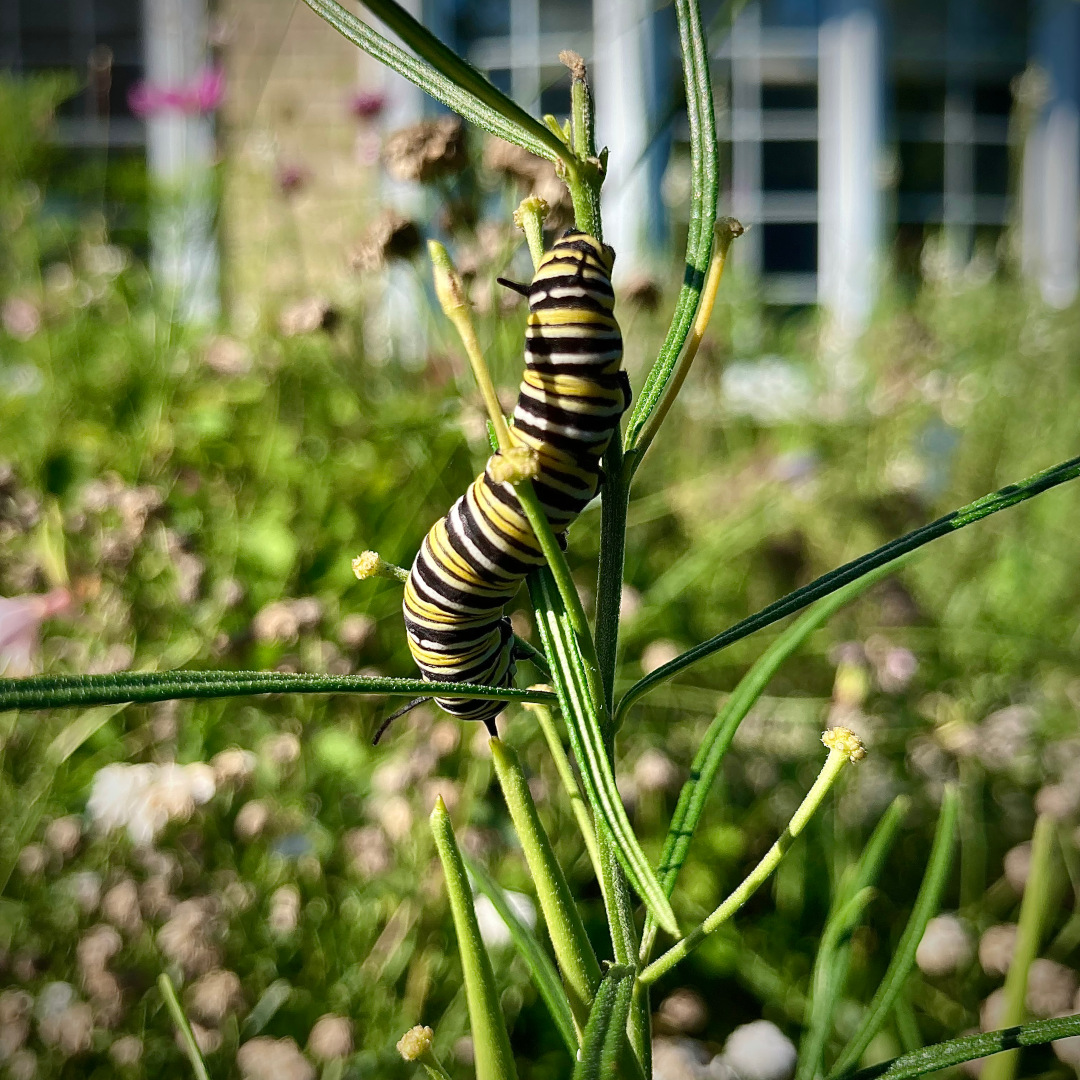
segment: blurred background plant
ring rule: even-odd
[[[227,333],[192,326],[103,217],[56,211],[49,118],[69,86],[4,81],[1,183],[4,224],[0,353],[0,582],[6,598],[51,597],[0,613],[2,662],[72,672],[207,666],[408,674],[397,587],[353,581],[348,560],[363,546],[403,563],[488,455],[484,421],[443,324],[427,309],[425,349],[378,330],[381,287],[413,269],[422,227],[402,216],[375,221],[355,257],[365,282],[349,304],[300,293]],[[299,697],[0,715],[0,1056],[10,1076],[88,1075],[95,1067],[135,1076],[185,1067],[156,976],[170,972],[212,1075],[410,1075],[394,1044],[413,1023],[431,1023],[440,1061],[465,1076],[472,1051],[442,879],[423,819],[441,795],[465,852],[486,864],[527,922],[533,889],[493,782],[486,738],[421,709],[377,754],[366,747],[380,701]],[[872,751],[739,919],[655,988],[655,1077],[785,1077],[793,1073],[821,929],[841,878],[896,795],[912,800],[879,893],[850,942],[850,997],[835,1003],[833,1049],[854,1033],[914,902],[945,780],[961,779],[958,865],[874,1058],[973,1028],[999,1027],[1036,812],[1053,820],[1060,854],[1040,956],[1029,968],[1026,1008],[1036,1017],[1075,1011],[1079,674],[1075,663],[1074,492],[1068,487],[941,544],[811,637],[740,727],[684,877],[680,918],[696,920],[754,864],[786,823],[817,769],[810,763],[821,727],[840,722],[860,732]],[[620,686],[788,590],[976,495],[1074,454],[1077,309],[1051,310],[1008,275],[972,268],[933,273],[914,295],[886,295],[853,354],[859,379],[836,386],[827,330],[812,312],[777,317],[743,276],[726,284],[698,365],[639,479],[630,505]],[[529,274],[508,210],[546,178],[443,121],[385,142],[393,166],[424,184],[470,283],[486,352],[502,388],[517,383],[524,312],[493,288],[497,273]],[[647,852],[657,854],[682,779],[716,706],[772,638],[765,633],[649,695],[619,739],[620,790]],[[477,902],[522,1076],[565,1076],[571,1062],[498,918]],[[527,713],[512,710],[506,738],[520,753],[599,952],[605,935],[599,892],[555,769]],[[618,304],[635,387],[664,334],[655,294],[629,282]],[[600,528],[594,510],[571,532],[570,563],[588,594]],[[1031,1052],[1029,1074],[1070,1070],[1080,1055],[1067,1043]],[[298,190],[304,171],[293,167],[280,186]]]

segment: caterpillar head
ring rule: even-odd
[[[562,243],[566,241],[572,242],[575,247],[585,244],[589,246],[605,267],[610,276],[615,258],[614,248],[601,242],[585,232],[571,228],[566,230],[557,243]]]

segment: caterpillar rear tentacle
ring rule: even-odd
[[[564,532],[596,494],[601,480],[601,459],[631,399],[629,382],[622,369],[622,336],[613,314],[614,296],[610,278],[615,252],[588,234],[570,230],[544,256],[529,287],[502,282],[529,297],[525,349],[526,366],[510,428],[513,441],[534,451],[540,468],[532,482],[541,507],[554,532],[564,545]],[[425,680],[457,681],[502,687],[511,686],[515,673],[513,633],[503,611],[527,573],[545,561],[512,485],[493,479],[489,465],[426,537],[406,581],[403,608],[410,650]],[[484,722],[492,730],[505,701],[436,697],[436,704],[453,716]]]

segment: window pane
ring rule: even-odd
[[[814,273],[817,268],[817,225],[810,223],[786,224],[765,224],[762,228],[762,270],[767,273]]]

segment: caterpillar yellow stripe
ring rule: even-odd
[[[622,336],[613,313],[612,249],[585,233],[570,230],[544,256],[526,293],[530,309],[526,329],[524,374],[510,427],[512,439],[536,451],[540,473],[532,480],[538,500],[555,534],[560,537],[598,491],[601,460],[631,398],[629,384],[622,367]],[[410,650],[425,679],[509,687],[514,679],[513,635],[504,609],[526,574],[544,560],[512,485],[492,479],[490,459],[484,471],[427,535],[408,575],[403,606]],[[457,717],[484,722],[491,731],[506,702],[436,698],[438,706]]]

